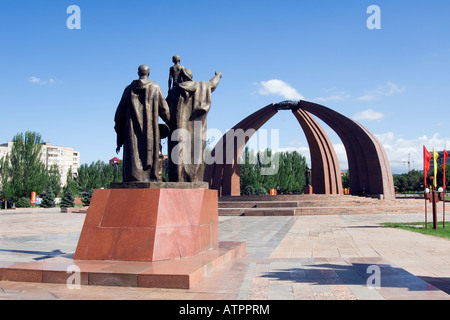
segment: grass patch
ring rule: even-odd
[[[438,229],[436,230],[433,229],[433,224],[428,222],[428,229],[425,229],[425,223],[419,222],[413,223],[382,223],[383,226],[401,229],[420,233],[440,237],[450,239],[450,222],[446,222],[445,229],[443,227],[443,223],[438,221]]]

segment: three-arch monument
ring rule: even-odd
[[[341,171],[336,153],[325,131],[312,115],[318,117],[336,133],[344,144],[347,155],[349,167],[349,174],[350,194],[354,195],[363,194],[377,197],[388,200],[395,199],[395,192],[391,168],[384,148],[377,138],[362,125],[327,107],[306,101],[287,101],[269,105],[247,117],[232,128],[233,135],[225,134],[212,151],[211,156],[222,161],[207,165],[205,170],[204,181],[209,183],[211,189],[218,190],[221,196],[240,196],[239,160],[246,144],[251,137],[251,134],[255,132],[281,110],[290,110],[298,121],[305,135],[310,148],[312,171],[312,186],[315,194],[343,194]]]

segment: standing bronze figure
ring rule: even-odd
[[[169,125],[170,119],[170,110],[159,85],[149,79],[150,68],[146,65],[141,65],[138,70],[139,79],[132,82],[125,90],[115,114],[115,130],[117,134],[117,147],[116,152],[118,153],[123,145],[123,182],[137,182],[162,181],[162,171],[160,158],[161,140],[160,132],[158,122],[160,118]]]
[[[178,71],[180,76],[177,87],[173,88],[168,99],[170,107],[171,119],[170,127],[171,131],[168,148],[169,156],[169,180],[173,182],[198,182],[203,181],[204,166],[203,159],[203,154],[206,147],[206,133],[207,123],[206,118],[211,106],[211,93],[215,91],[223,74],[217,72],[213,78],[209,81],[193,81],[193,72],[189,69],[183,69]]]

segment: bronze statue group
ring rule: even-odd
[[[174,65],[170,68],[169,77],[169,91],[166,99],[160,86],[154,82],[149,80],[150,68],[146,65],[139,66],[138,71],[139,79],[134,81],[125,89],[115,115],[115,129],[117,136],[117,154],[123,146],[123,182],[144,182],[155,181],[162,182],[162,176],[163,166],[161,148],[161,139],[168,138],[169,172],[169,182],[203,182],[203,155],[206,145],[206,135],[207,115],[211,107],[211,94],[217,87],[223,74],[217,72],[210,81],[194,81],[192,70],[186,69],[180,65],[180,56],[173,56]],[[160,118],[164,123],[159,124]]]

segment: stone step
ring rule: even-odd
[[[373,201],[369,200],[341,201],[309,201],[283,202],[281,201],[275,202],[219,202],[219,215],[224,216],[282,216],[305,215],[341,215],[364,214],[372,214],[383,213],[388,214],[421,213],[425,213],[424,200],[415,200],[410,199],[406,200],[394,200],[390,201],[378,200]],[[443,210],[443,204],[439,203],[437,209],[438,214],[442,214]],[[428,213],[432,213],[432,205],[427,202],[427,209]]]
[[[222,208],[268,208],[287,207],[291,207],[295,208],[300,206],[301,204],[297,201],[275,201],[271,202],[263,201],[251,201],[247,202],[239,201],[229,201],[227,202],[219,202],[219,207]]]
[[[311,195],[300,194],[296,195],[286,195],[268,196],[270,195],[262,196],[223,196],[219,198],[219,202],[228,202],[232,201],[241,202],[252,202],[250,201],[259,202],[285,201],[294,201],[315,200],[319,200],[342,199],[347,199],[351,198],[362,199],[359,197],[354,196],[334,195]]]
[[[419,207],[415,206],[409,207],[404,207],[401,206],[397,207],[336,207],[316,208],[318,207],[310,208],[296,208],[296,215],[343,215],[366,214],[396,214],[419,213],[424,213],[424,207]]]
[[[257,196],[224,197],[220,197],[219,202],[219,215],[241,216],[239,215],[252,216],[319,215],[371,214],[376,213],[390,213],[394,214],[409,213],[425,213],[425,200],[418,198],[401,198],[393,200],[383,200],[365,197],[361,197],[344,195],[308,195],[301,194],[297,195]],[[441,202],[437,206],[438,214],[442,214],[443,210],[443,203]],[[428,213],[432,213],[432,204],[427,202],[427,209]]]

